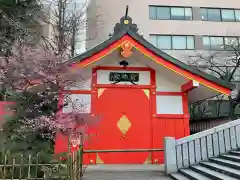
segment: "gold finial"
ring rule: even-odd
[[[127,24],[125,25],[129,24],[129,20],[125,19],[127,20],[124,20],[124,24]]]

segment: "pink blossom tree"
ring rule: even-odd
[[[85,105],[74,102],[69,96],[65,96],[64,104],[59,104],[59,94],[64,92],[64,88],[78,85],[80,89],[84,82],[84,80],[89,77],[84,76],[83,70],[74,68],[71,64],[68,63],[69,57],[65,54],[59,54],[53,51],[44,49],[40,47],[35,49],[24,44],[17,47],[14,54],[8,57],[0,57],[0,70],[1,96],[4,101],[14,101],[16,105],[11,109],[13,110],[18,122],[22,124],[20,131],[44,132],[40,134],[54,140],[57,131],[64,135],[72,137],[73,145],[79,137],[87,139],[89,133],[88,131],[89,127],[94,125],[98,121],[98,117],[84,113]],[[65,114],[61,112],[68,104],[72,104],[72,112]]]

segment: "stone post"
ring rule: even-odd
[[[164,140],[164,150],[165,172],[167,174],[173,173],[178,171],[177,166],[176,149],[176,142],[175,138],[171,137],[165,137]]]

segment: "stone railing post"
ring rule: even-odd
[[[165,137],[164,140],[164,153],[165,169],[165,173],[168,174],[172,173],[177,172],[177,166],[176,149],[176,142],[175,138],[171,137]]]

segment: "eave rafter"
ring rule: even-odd
[[[190,81],[183,85],[182,85],[181,89],[183,93],[187,93],[187,92],[191,91],[196,88],[199,87],[199,82],[198,82],[194,80],[190,80]]]

